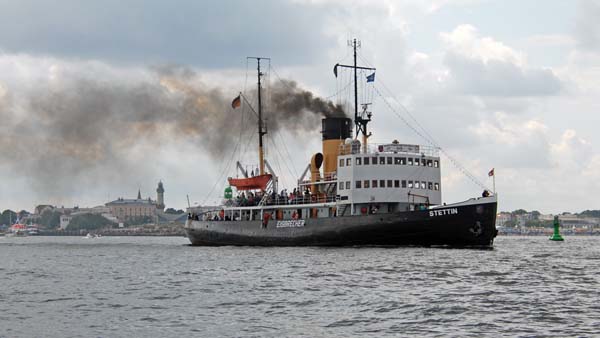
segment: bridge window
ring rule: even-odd
[[[402,157],[400,159],[400,164],[402,165],[406,165],[407,161],[406,163],[406,158]]]
[[[435,168],[439,167],[439,161],[437,160],[434,161],[434,166]]]
[[[363,158],[359,157],[356,157],[356,165],[361,165],[361,159]]]
[[[351,158],[347,158],[346,161],[346,166],[351,166]]]
[[[377,188],[378,186],[378,181],[376,180],[372,180],[372,188]]]
[[[340,159],[339,162],[339,167],[343,167],[344,165],[344,159]]]
[[[426,166],[426,159],[424,158],[421,159],[421,164],[422,166]]]
[[[387,180],[387,186],[388,188],[392,188],[393,187],[392,184],[392,180]]]
[[[373,157],[371,158],[372,162],[371,160],[372,165],[376,165],[377,163],[377,157]]]
[[[350,188],[351,181],[350,183],[350,181],[346,181],[346,189],[349,190]]]
[[[413,181],[408,181],[408,188],[413,188]]]
[[[411,166],[413,165],[413,159],[412,158],[408,158],[408,165],[412,165]]]
[[[370,186],[369,182],[370,184],[370,181],[368,180],[364,180],[363,184],[364,188],[369,188]]]
[[[395,165],[399,165],[401,164],[400,162],[400,158],[398,157],[394,157],[394,163]]]
[[[406,188],[407,186],[407,182],[406,180],[402,180],[401,183],[402,188]]]
[[[361,187],[361,181],[355,181],[355,187],[356,189],[360,189]]]
[[[379,164],[381,165],[385,165],[385,158],[386,157],[382,156],[380,157],[379,158]]]
[[[427,165],[428,167],[432,167],[433,165],[433,161],[431,160],[427,160]]]
[[[428,190],[433,190],[433,183],[432,182],[428,182]]]
[[[426,183],[427,182],[423,181],[421,183],[421,189],[426,189]]]
[[[365,157],[363,158],[364,164],[365,165],[369,165],[370,159],[369,157]]]
[[[434,183],[434,190],[437,190],[435,191],[439,190],[439,183]]]
[[[420,164],[420,162],[418,158],[415,158],[414,160],[414,164],[415,166],[419,166]]]
[[[344,182],[340,182],[339,185],[339,190],[344,190]]]
[[[379,180],[380,189],[381,188],[385,188],[385,180]]]
[[[394,186],[395,188],[399,188],[400,186],[400,181],[398,180],[394,180]]]
[[[393,163],[393,158],[391,157],[387,157],[387,163],[388,165],[392,165]]]

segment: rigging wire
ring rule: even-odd
[[[384,90],[387,92],[388,96],[394,100],[418,127],[420,131],[415,128],[404,118],[393,107],[386,98],[374,84],[373,89],[388,107],[393,112],[413,131],[431,145],[436,148],[448,158],[455,167],[474,183],[485,190],[490,190],[483,183],[464,166],[437,143],[435,139],[429,133],[400,101],[396,98],[391,90],[387,87],[383,81],[378,80]],[[361,53],[357,53],[360,59],[369,66],[371,65],[362,55]]]
[[[237,145],[236,143],[236,148],[232,153],[232,155],[229,160],[225,168],[221,172],[218,179],[215,182],[215,183],[203,201],[201,205],[204,205],[212,195],[213,192],[217,186],[222,180],[224,175],[229,171],[230,166],[232,162],[239,143]]]
[[[485,190],[490,190],[482,183],[461,164],[455,159],[450,155],[433,140],[425,136],[418,130],[411,125],[389,102],[381,93],[375,85],[374,90],[392,112],[398,117],[415,133],[426,141],[432,146],[437,149],[441,152],[450,160],[452,164],[468,178],[474,183]]]
[[[268,140],[273,144],[273,147],[277,150],[278,156],[275,152],[271,158],[274,160],[273,163],[276,166],[280,173],[283,173],[283,171],[280,163],[282,162],[286,162],[282,160],[280,161],[281,155],[273,140],[269,138]],[[281,178],[283,182],[282,182],[284,186],[287,186],[287,181],[285,178],[285,176],[281,175],[282,176],[277,176],[278,179]]]
[[[246,70],[245,75],[244,88],[243,92],[245,93],[247,88],[248,74],[249,61],[248,60],[250,59],[246,58]]]
[[[339,95],[342,92],[346,90],[352,85],[352,81],[350,81],[342,88],[338,90],[333,94],[324,98],[326,100],[331,100],[331,98],[332,98]],[[341,103],[339,99],[339,97],[337,103],[339,104]],[[339,82],[341,82],[340,80]]]
[[[270,139],[269,140],[273,145],[273,147],[276,151],[279,156],[279,157],[284,164],[290,175],[294,177],[300,177],[299,176],[296,172],[295,176],[294,175],[294,173],[287,164],[287,161],[284,160],[284,157],[279,149],[275,143],[274,140]],[[283,171],[280,166],[280,173],[283,173]]]
[[[295,91],[297,89],[295,89],[288,84],[288,82],[283,79],[275,69],[275,68],[271,66],[271,69],[279,81],[291,91]]]
[[[288,171],[290,171],[290,174],[294,175],[294,177],[299,177],[299,175],[297,169],[294,164],[293,159],[288,149],[285,141],[282,135],[283,134],[278,131],[275,132],[277,138],[278,136],[282,144],[283,144],[286,155],[287,155],[292,167],[293,171],[292,173],[288,166]]]
[[[419,135],[424,138],[427,142],[434,144],[438,144],[435,140],[428,132],[410,112],[395,96],[392,90],[389,89],[381,79],[381,75],[378,78],[378,84],[381,84],[382,89],[386,92],[387,96],[392,98],[404,111],[410,118],[421,130],[422,134],[425,134],[425,136]],[[373,67],[363,56],[359,51],[358,54],[359,58],[370,67]],[[373,86],[375,90],[375,86],[373,85]]]
[[[237,141],[233,151],[231,152],[231,156],[225,166],[221,168],[219,176],[215,183],[207,195],[204,199],[201,205],[204,205],[211,197],[217,186],[219,182],[223,182],[223,179],[227,174],[230,170],[234,158],[239,150],[241,155],[241,149],[240,145],[242,144],[243,135],[244,115],[246,115],[246,111],[245,107],[241,109],[241,124],[240,133]],[[223,153],[223,156],[220,162],[224,163],[225,155],[227,154]],[[232,111],[233,109],[229,110]]]

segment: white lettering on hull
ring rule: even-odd
[[[279,228],[285,228],[304,227],[305,225],[305,220],[279,220],[281,221],[277,221],[276,227]]]
[[[449,208],[451,209],[432,210],[429,211],[429,213],[430,217],[441,216],[458,214],[458,209],[456,208]]]

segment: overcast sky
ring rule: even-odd
[[[96,206],[118,197],[155,196],[156,182],[164,180],[166,207],[185,208],[189,194],[191,203],[212,203],[222,191],[226,177],[236,175],[233,166],[225,170],[239,136],[240,112],[228,108],[231,99],[254,84],[254,63],[247,63],[246,56],[267,56],[271,58],[270,84],[277,86],[279,75],[320,96],[334,98],[340,82],[333,77],[332,66],[339,61],[349,62],[348,38],[361,39],[360,59],[378,68],[375,85],[403,118],[411,119],[400,107],[401,103],[448,154],[490,188],[489,169],[495,168],[500,210],[533,209],[546,213],[600,209],[600,132],[600,1],[467,0],[391,1],[292,0],[288,1],[96,1],[0,1],[0,209],[31,209],[37,204]],[[289,185],[305,167],[314,152],[320,151],[319,121],[311,128],[271,131],[267,156]],[[372,142],[427,143],[404,124],[377,94],[373,101]],[[482,191],[443,156],[442,181],[444,202],[451,203],[479,195]],[[247,163],[256,163],[251,149],[241,156]],[[201,117],[190,105],[204,109]]]

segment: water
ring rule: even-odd
[[[25,238],[0,238],[0,337],[140,337],[192,336],[207,337],[238,337],[329,336],[333,337],[436,336],[591,336],[600,334],[600,299],[599,295],[600,251],[597,237],[568,237],[564,243],[552,242],[543,237],[498,237],[494,251],[420,248],[264,248],[232,247],[212,248],[190,247],[186,238],[112,237],[89,239],[74,237],[29,237]]]

